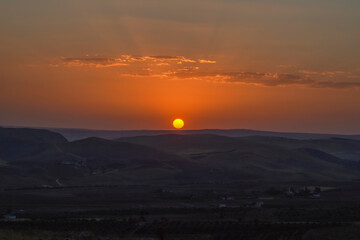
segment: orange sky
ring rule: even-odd
[[[40,126],[107,129],[171,129],[173,119],[178,117],[184,119],[186,129],[213,128],[245,128],[280,131],[347,133],[360,133],[360,47],[360,18],[358,1],[295,1],[256,1],[210,0],[206,2],[198,0],[172,1],[153,0],[109,1],[88,0],[70,1],[37,1],[31,3],[24,1],[5,1],[0,3],[0,125],[25,126]]]

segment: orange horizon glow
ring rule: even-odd
[[[283,131],[360,134],[360,52],[356,50],[360,38],[358,9],[360,2],[352,0],[346,2],[338,0],[326,4],[328,10],[324,12],[324,5],[314,1],[265,1],[258,3],[251,1],[145,1],[141,0],[107,1],[94,0],[60,1],[55,4],[50,1],[19,1],[0,1],[0,28],[2,35],[0,42],[0,126],[49,126],[63,128],[109,129],[152,129],[167,130],[172,129],[171,120],[178,116],[186,120],[186,129],[255,129],[271,131]]]

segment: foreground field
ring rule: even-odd
[[[309,240],[329,239],[328,236],[337,236],[341,239],[354,239],[360,232],[358,228],[354,225],[334,223],[330,224],[304,223],[291,224],[287,223],[267,224],[258,223],[256,224],[244,224],[237,222],[226,221],[216,222],[202,221],[204,222],[178,221],[155,221],[148,223],[134,221],[116,221],[112,220],[90,221],[81,220],[75,221],[61,221],[44,221],[1,224],[0,237],[5,240],[15,240],[26,239],[30,240],[47,239],[83,239],[97,239],[101,240],[130,239],[146,240],[157,239],[185,239],[189,240],[196,239],[205,240],[209,239],[225,240],[242,239],[246,240],[255,239],[264,240],[268,239]]]
[[[54,189],[9,189],[1,192],[0,205],[3,212],[11,208],[14,214],[22,210],[15,220],[0,222],[0,233],[1,239],[59,240],[76,239],[181,239],[284,239],[321,240],[336,236],[336,239],[356,239],[359,234],[358,222],[360,222],[360,182],[313,183],[321,189],[321,198],[314,198],[304,195],[297,195],[290,198],[286,195],[287,185],[283,183],[235,182],[225,183],[173,185],[147,185],[80,187],[61,187]],[[310,189],[314,188],[309,183],[293,183],[292,188],[301,190],[305,185]],[[262,205],[252,205],[260,201]]]

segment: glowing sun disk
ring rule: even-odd
[[[173,122],[173,126],[177,129],[181,129],[184,125],[184,121],[181,119],[175,119]]]

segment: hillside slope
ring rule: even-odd
[[[256,179],[268,179],[286,181],[299,181],[312,179],[325,180],[356,179],[359,173],[359,161],[351,162],[346,159],[339,158],[334,152],[339,153],[339,151],[354,151],[359,150],[359,141],[354,140],[334,139],[306,140],[299,140],[271,137],[249,137],[235,138],[213,135],[161,135],[157,136],[142,136],[116,139],[119,141],[124,141],[141,144],[161,149],[161,150],[183,155],[184,157],[195,159],[200,163],[205,164],[217,171],[227,172],[227,177],[230,179],[251,180]]]
[[[0,128],[0,187],[37,187],[41,186],[52,187],[134,184],[201,182],[226,181],[337,181],[358,179],[360,164],[356,157],[352,159],[342,158],[339,154],[359,152],[359,141],[342,139],[299,140],[269,137],[247,137],[237,138],[207,134],[189,135],[181,135],[171,134],[152,136],[144,136],[121,138],[116,141],[93,137],[75,141],[69,142],[61,135],[44,130],[28,129],[8,129]]]

